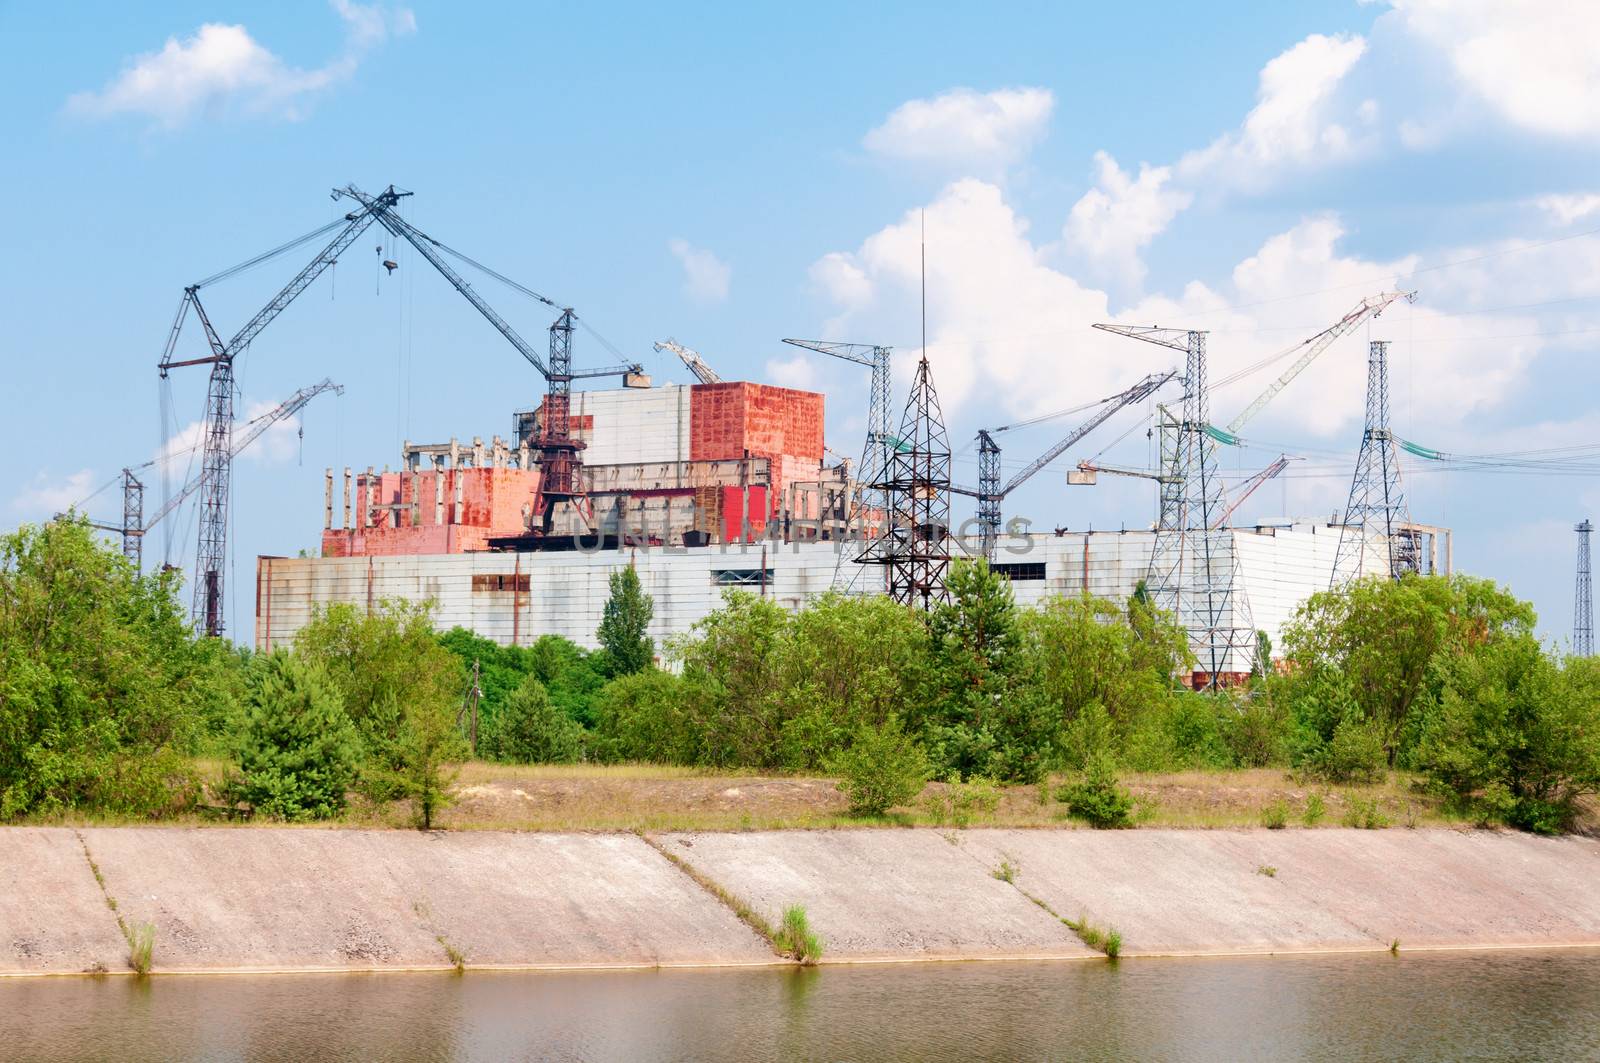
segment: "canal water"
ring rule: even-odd
[[[790,969],[621,972],[232,976],[0,979],[0,1059],[11,1060],[741,1060],[1585,1060],[1600,1059],[1600,951],[1545,951],[1529,952],[1032,963],[966,963]]]

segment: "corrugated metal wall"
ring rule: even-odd
[[[405,557],[267,558],[258,559],[256,629],[259,649],[287,643],[308,620],[315,605],[341,601],[363,606],[389,598],[436,602],[436,621],[442,629],[461,625],[504,644],[528,644],[542,634],[555,633],[592,648],[608,592],[608,574],[632,562],[656,607],[650,633],[658,640],[684,632],[719,604],[723,591],[733,580],[794,610],[834,585],[837,553],[833,542],[798,542],[582,553],[478,553]],[[1051,594],[1092,594],[1123,602],[1146,572],[1153,543],[1151,531],[1045,534],[1002,541],[998,563],[1045,563],[1045,579],[1014,581],[1018,601],[1030,605]],[[1283,625],[1306,597],[1327,587],[1338,540],[1338,528],[1304,526],[1235,532],[1244,589],[1255,627],[1266,630],[1279,645]],[[882,590],[882,570],[875,565],[859,575],[857,590],[866,594]],[[854,547],[846,543],[842,574],[850,576]]]

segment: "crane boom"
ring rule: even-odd
[[[1304,351],[1294,363],[1259,396],[1229,423],[1225,431],[1228,436],[1236,436],[1243,426],[1257,414],[1324,351],[1336,340],[1347,334],[1368,318],[1375,317],[1395,301],[1402,298],[1414,303],[1417,291],[1387,291],[1365,298],[1339,321],[1321,332],[1303,341]]]
[[[785,338],[781,342],[870,367],[877,363],[877,353],[887,349],[875,345]]]
[[[271,426],[297,413],[315,397],[330,390],[341,395],[344,389],[327,378],[314,385],[300,389],[279,405],[248,424],[245,432],[234,439],[227,454],[230,460],[245,450]],[[200,486],[203,477],[198,475],[187,483],[137,529],[118,528],[125,534],[142,534],[171,513]]]
[[[1162,373],[1148,375],[1132,387],[1106,400],[1101,410],[1073,430],[1069,435],[1047,450],[1012,478],[999,492],[1001,497],[1007,495],[1057,458],[1063,452],[1128,405],[1142,401],[1177,375],[1175,369]]]
[[[666,350],[675,353],[701,384],[721,383],[722,379],[703,359],[697,351],[677,343],[673,338],[653,343],[654,349],[658,351]]]
[[[1277,476],[1287,468],[1290,458],[1286,455],[1281,455],[1275,461],[1249,478],[1241,484],[1237,495],[1222,514],[1211,524],[1212,529],[1224,527],[1233,512],[1263,484]]]

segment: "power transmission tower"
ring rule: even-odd
[[[1420,545],[1411,525],[1401,483],[1397,443],[1390,429],[1387,363],[1388,341],[1371,341],[1369,351],[1365,425],[1335,559],[1330,587],[1339,588],[1363,574],[1370,552],[1384,559],[1391,579],[1420,571]]]
[[[887,590],[893,600],[925,611],[947,599],[945,576],[950,560],[948,533],[951,455],[948,438],[926,355],[920,361],[902,418],[898,439],[901,445],[892,449],[884,475],[872,486],[888,497],[888,525],[884,535],[870,542],[856,562],[888,566]]]
[[[883,479],[898,440],[891,434],[891,362],[892,348],[887,346],[786,338],[782,342],[868,367],[871,371],[867,431],[861,462],[856,479],[863,488],[847,516],[847,530],[861,529],[872,510],[887,516],[888,500],[874,485]]]
[[[1173,615],[1186,632],[1208,689],[1217,688],[1224,673],[1247,671],[1256,636],[1240,575],[1233,531],[1220,526],[1228,509],[1216,463],[1216,443],[1209,431],[1205,331],[1096,324],[1094,328],[1183,351],[1186,358],[1182,412],[1175,425],[1162,431],[1161,507],[1146,584],[1157,607]]]
[[[1578,546],[1575,597],[1573,643],[1573,655],[1584,657],[1592,656],[1594,652],[1591,589],[1591,567],[1590,538],[1593,526],[1590,520],[1586,519],[1574,527],[1578,535]]]

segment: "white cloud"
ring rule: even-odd
[[[770,359],[766,364],[767,378],[779,386],[802,390],[817,391],[818,375],[813,360],[804,354],[798,354],[793,357],[785,359]]]
[[[685,275],[685,289],[691,297],[704,302],[720,302],[728,297],[731,275],[731,268],[710,251],[695,247],[682,239],[674,239],[669,242],[669,249],[682,265]]]
[[[1446,57],[1459,83],[1511,123],[1540,134],[1565,138],[1586,138],[1600,133],[1600,4],[1582,0],[1392,0],[1396,15],[1412,37]]]
[[[995,172],[1021,159],[1046,130],[1054,105],[1053,93],[1041,88],[1002,89],[982,94],[970,88],[957,88],[928,99],[913,99],[899,106],[863,139],[869,151],[891,158],[926,163],[968,165]]]
[[[388,11],[377,6],[333,0],[334,9],[346,25],[347,43],[342,54],[321,67],[307,70],[294,67],[255,40],[244,26],[206,23],[185,39],[170,36],[161,50],[136,56],[119,75],[98,92],[75,93],[66,103],[69,113],[100,119],[128,114],[150,118],[161,128],[177,129],[202,114],[209,117],[236,114],[276,117],[291,120],[302,118],[314,95],[353,75],[364,53],[390,37],[415,32],[415,18],[409,10]]]
[[[848,254],[830,253],[813,263],[809,271],[810,278],[835,303],[848,307],[864,304],[872,297],[873,287],[864,270]]]
[[[1558,224],[1565,225],[1600,214],[1600,192],[1586,194],[1552,194],[1539,197],[1534,201],[1536,206],[1551,216]]]
[[[1124,172],[1109,154],[1097,151],[1095,158],[1099,173],[1097,187],[1085,194],[1073,207],[1063,234],[1070,245],[1080,250],[1095,268],[1134,287],[1141,283],[1146,272],[1139,253],[1194,199],[1191,193],[1171,186],[1171,167],[1154,167],[1141,163],[1137,179]]]
[[[1343,317],[1363,297],[1387,289],[1430,263],[1414,255],[1380,262],[1342,252],[1344,226],[1334,214],[1313,216],[1266,240],[1217,287],[1194,280],[1173,294],[1154,294],[1113,312],[1108,294],[1050,266],[997,185],[968,178],[954,183],[926,207],[929,353],[947,415],[980,403],[985,417],[1013,418],[1074,406],[1124,389],[1142,374],[1181,362],[1179,353],[1090,330],[1093,322],[1110,321],[1207,329],[1213,382],[1290,348]],[[1523,289],[1541,289],[1546,299],[1600,288],[1600,239],[1543,248],[1533,260],[1519,254],[1490,258],[1474,268],[1433,273],[1418,305],[1395,304],[1368,329],[1343,337],[1245,429],[1247,439],[1347,441],[1363,414],[1366,338],[1392,339],[1396,422],[1430,445],[1448,446],[1465,424],[1524,386],[1528,366],[1548,344],[1535,317],[1498,313],[1456,318],[1444,313],[1539,299]],[[902,336],[915,327],[919,273],[919,212],[913,209],[841,257],[860,272],[870,294],[864,301],[840,305],[830,330],[882,337]],[[1281,361],[1213,394],[1213,418],[1225,425],[1289,363]],[[1469,258],[1515,245],[1441,251],[1438,261]],[[915,351],[905,350],[901,367],[913,364]]]
[[[302,422],[298,416],[290,416],[273,423],[246,449],[239,453],[239,458],[264,464],[278,464],[296,457],[299,451],[299,432]],[[187,475],[191,478],[199,474],[200,466],[199,450],[204,436],[204,423],[197,420],[187,424],[170,437],[154,456],[155,461],[169,463],[169,471],[175,478]],[[251,423],[277,408],[278,402],[266,400],[251,402],[234,424],[233,437],[236,441],[248,430]]]
[[[11,509],[26,518],[47,519],[82,502],[92,489],[92,470],[82,469],[58,481],[52,479],[43,471],[36,473],[33,479],[11,500]]]
[[[1361,36],[1312,34],[1266,64],[1260,73],[1257,102],[1238,131],[1222,135],[1206,148],[1185,155],[1177,166],[1185,181],[1217,180],[1245,189],[1262,186],[1282,168],[1348,158],[1361,147],[1349,129],[1332,118],[1338,88],[1365,52],[1367,45]],[[1376,119],[1376,105],[1356,107],[1356,118],[1366,124]]]

